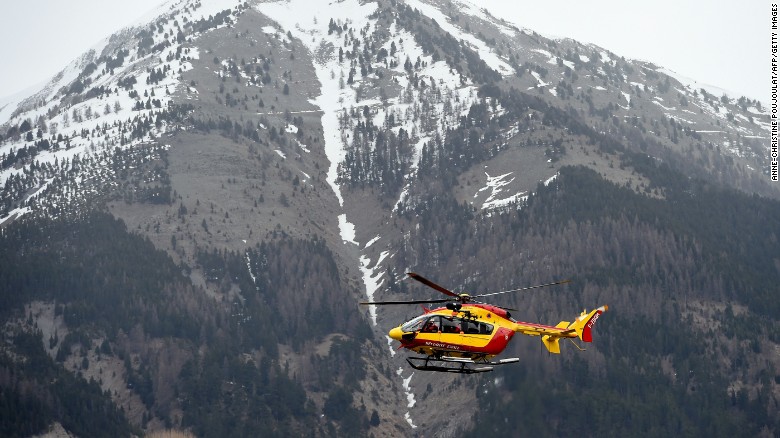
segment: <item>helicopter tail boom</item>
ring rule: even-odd
[[[607,311],[608,306],[604,305],[589,312],[583,311],[579,316],[575,318],[574,322],[562,321],[555,326],[551,326],[524,322],[516,322],[513,330],[520,333],[531,336],[540,336],[543,344],[550,353],[560,354],[560,347],[559,343],[561,338],[568,338],[572,339],[576,337],[585,342],[592,342],[592,337],[591,330],[595,323],[603,312]]]

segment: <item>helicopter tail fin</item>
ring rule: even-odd
[[[593,310],[588,313],[584,311],[566,328],[572,329],[576,332],[579,339],[585,342],[592,342],[592,338],[591,329],[595,324],[600,315],[608,310],[608,306],[604,305]]]

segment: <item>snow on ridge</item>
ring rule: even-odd
[[[79,77],[85,66],[99,58],[107,48],[116,44],[114,37],[119,36],[128,40],[117,45],[115,49],[126,48],[131,52],[129,58],[133,58],[138,54],[130,30],[144,27],[162,17],[168,17],[178,21],[182,26],[185,21],[181,19],[184,15],[191,22],[206,18],[227,9],[234,9],[243,3],[237,0],[171,0],[154,8],[133,23],[117,30],[113,35],[103,38],[67,64],[65,68],[49,80],[24,91],[25,95],[12,100],[16,101],[0,107],[0,125],[9,122],[20,122],[22,118],[34,118],[44,114],[57,103],[54,99],[61,88],[70,84]],[[134,68],[141,59],[158,54],[148,54],[144,57],[132,60],[128,58],[115,74],[105,76],[104,80],[92,82],[90,88],[114,81],[125,70]],[[19,107],[43,101],[43,106],[26,112],[12,119],[11,114]],[[163,40],[163,36],[157,32],[153,34],[155,45]],[[196,3],[201,5],[197,8],[193,8]],[[169,22],[165,27],[173,27]],[[98,76],[97,72],[89,76]],[[169,35],[176,35],[171,30]],[[189,12],[184,12],[185,6]],[[99,64],[97,71],[101,69]]]
[[[107,37],[91,49],[80,55],[72,61],[61,71],[47,81],[19,93],[13,101],[0,110],[0,125],[7,123],[18,124],[25,118],[30,118],[34,120],[41,115],[45,115],[50,107],[54,104],[52,100],[60,89],[75,80],[86,65],[94,59],[97,47],[101,50],[108,41]],[[15,117],[11,115],[19,108],[28,107],[37,101],[45,104],[22,112]]]
[[[666,68],[661,67],[653,69],[653,70],[671,77],[679,82],[690,92],[696,91],[703,89],[708,93],[713,95],[719,98],[725,94],[726,95],[732,98],[739,97],[738,93],[716,86],[700,82],[696,80]],[[762,101],[761,103],[763,108],[768,108],[768,105]]]
[[[735,93],[730,93],[724,89],[714,86],[697,82],[696,80],[680,74],[672,70],[662,67],[654,69],[655,71],[671,77],[679,82],[690,91],[703,89],[709,93],[715,95],[716,97],[720,97],[724,94],[733,96]]]
[[[83,78],[90,81],[89,88],[104,86],[116,88],[116,82],[130,72],[139,76],[137,88],[142,92],[151,88],[143,88],[145,70],[147,66],[141,64],[151,59],[156,68],[168,63],[174,73],[180,67],[185,70],[192,66],[181,60],[166,61],[164,57],[176,51],[176,43],[160,52],[147,54],[139,58],[134,38],[130,30],[162,16],[166,7],[173,10],[173,18],[182,23],[183,7],[174,10],[171,5],[175,2],[169,2],[149,13],[137,24],[122,28],[109,37],[104,38],[73,60],[61,71],[41,87],[37,87],[38,91],[23,99],[17,99],[17,103],[5,106],[0,111],[0,125],[7,122],[18,124],[24,119],[34,120],[41,116],[48,116],[49,111],[59,105],[60,101],[57,97],[60,90],[70,84],[80,76],[89,63],[94,62],[109,48],[118,50],[125,49],[128,53],[123,64],[114,68],[111,73],[103,73],[107,65],[102,61],[93,72]],[[217,5],[223,10],[234,0],[206,0],[206,4]],[[27,110],[11,119],[11,115],[19,106],[32,107],[35,104],[35,108]],[[170,21],[164,25],[167,35],[175,35],[175,27]],[[156,31],[153,36],[155,44],[162,42],[165,37]],[[176,80],[171,81],[169,75],[161,83],[175,86]],[[59,108],[59,118],[70,108]],[[202,6],[197,10],[206,15],[209,11]],[[94,97],[73,106],[81,105],[85,102],[95,102]],[[190,22],[193,17],[201,17],[190,10]],[[57,115],[47,123],[58,123]],[[119,95],[127,93],[123,89]],[[193,4],[194,0],[186,0]],[[162,96],[157,97],[163,101]],[[153,59],[160,56],[159,60]],[[164,99],[166,104],[168,99]]]
[[[94,142],[106,141],[106,136],[84,138],[79,133],[84,130],[91,131],[97,126],[109,125],[109,143],[116,140],[119,134],[114,125],[118,122],[124,122],[139,116],[152,116],[156,111],[167,107],[172,93],[179,82],[178,70],[186,71],[192,68],[189,61],[175,59],[167,63],[171,67],[170,72],[155,84],[146,84],[146,80],[150,75],[143,66],[137,65],[140,60],[134,62],[126,61],[120,71],[130,70],[137,74],[137,83],[134,89],[138,94],[139,98],[131,98],[128,91],[120,89],[118,93],[108,93],[99,97],[87,99],[66,108],[60,108],[58,113],[50,118],[47,114],[48,110],[59,104],[59,100],[52,100],[43,106],[23,113],[12,120],[30,119],[34,121],[40,116],[46,116],[50,133],[55,129],[58,133],[69,137],[70,150],[40,151],[36,159],[42,162],[54,161],[54,157],[61,159],[67,156],[73,156],[72,150],[81,148]],[[66,84],[78,77],[83,62],[74,62],[59,75],[58,84]],[[111,88],[115,85],[119,74],[99,76],[97,72],[89,76],[95,77],[92,86],[107,85]],[[160,103],[159,108],[138,110],[134,108],[137,102],[156,98]],[[0,151],[27,146],[28,141],[7,142],[0,146]],[[4,182],[9,175],[6,170],[0,174],[0,182]],[[176,49],[172,47],[165,50],[162,56]]]
[[[18,107],[21,102],[37,90],[39,90],[45,85],[42,83],[15,94],[5,97],[0,104],[0,125],[4,124],[10,120],[13,113]]]
[[[244,3],[243,1],[235,0],[197,0],[202,5],[194,11],[195,15],[192,19],[206,18],[210,15],[214,15],[226,9],[234,9]]]
[[[512,25],[497,19],[496,17],[492,16],[486,8],[478,6],[468,1],[461,0],[457,0],[454,2],[458,7],[459,12],[466,13],[482,20],[490,23],[497,27],[499,31],[508,36],[513,37],[517,35],[520,30]]]
[[[418,10],[423,14],[435,20],[442,29],[451,34],[455,39],[465,41],[477,51],[481,59],[491,68],[504,76],[514,74],[514,69],[483,41],[473,35],[462,30],[458,27],[450,22],[447,16],[436,7],[425,3],[419,0],[405,0],[409,6]]]
[[[173,15],[183,12],[184,7],[187,7],[192,15],[188,20],[195,21],[207,18],[227,9],[233,9],[243,3],[236,0],[169,0],[153,8],[132,24],[125,28],[143,27],[156,20],[167,15]],[[195,3],[201,3],[198,8],[194,9]]]
[[[151,120],[168,106],[179,83],[179,71],[190,70],[192,66],[187,57],[198,58],[197,48],[187,48],[180,58],[173,59],[178,44],[140,56],[131,33],[120,31],[104,39],[69,64],[36,93],[16,104],[7,105],[0,110],[1,121],[19,125],[25,118],[36,124],[40,117],[47,123],[43,138],[52,141],[59,146],[48,149],[39,149],[33,160],[27,162],[22,166],[13,166],[0,171],[0,186],[4,186],[10,177],[30,170],[33,162],[42,165],[72,162],[78,159],[93,158],[98,169],[83,169],[72,180],[80,189],[89,182],[85,175],[101,178],[107,174],[98,167],[108,165],[101,157],[105,150],[117,148],[125,149],[152,141],[166,132],[166,125],[151,128],[143,137],[128,134],[127,125],[146,118]],[[108,91],[73,103],[60,94],[61,89],[68,86],[80,76],[90,88],[104,87]],[[113,57],[116,52],[108,53],[112,51],[127,50],[123,65],[108,69],[105,61],[96,62],[102,53]],[[23,137],[18,139],[8,139],[0,145],[0,153],[34,145]],[[17,199],[26,209],[16,209],[12,213],[25,214],[42,201],[28,196],[25,200]],[[129,90],[118,86],[118,81],[131,74],[138,80],[131,90],[137,96],[132,98]],[[163,64],[170,69],[147,85],[147,80],[151,75],[147,69],[152,67],[162,73]],[[162,25],[166,35],[175,35],[172,19]],[[45,181],[37,177],[34,187],[40,192],[46,189]],[[165,39],[161,32],[156,32],[154,44],[158,44]],[[9,115],[20,106],[26,109],[12,119]],[[94,70],[85,75],[85,67],[90,63],[96,63]],[[66,197],[67,202],[72,202],[75,197]],[[139,102],[145,104],[142,108],[136,107]],[[177,15],[178,22],[185,21]]]

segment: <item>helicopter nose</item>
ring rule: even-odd
[[[402,338],[403,333],[400,327],[400,326],[394,328],[390,330],[388,334],[392,339],[400,341]]]

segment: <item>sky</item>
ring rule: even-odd
[[[627,58],[646,60],[702,83],[722,88],[739,96],[743,95],[769,103],[770,45],[770,2],[765,0],[738,2],[727,0],[658,0],[651,2],[639,2],[620,0],[471,0],[477,4],[490,10],[492,14],[549,37],[569,37],[584,42],[595,44]],[[71,61],[119,29],[135,23],[164,0],[26,0],[22,1],[4,1],[0,9],[0,99],[42,84],[61,70]]]

